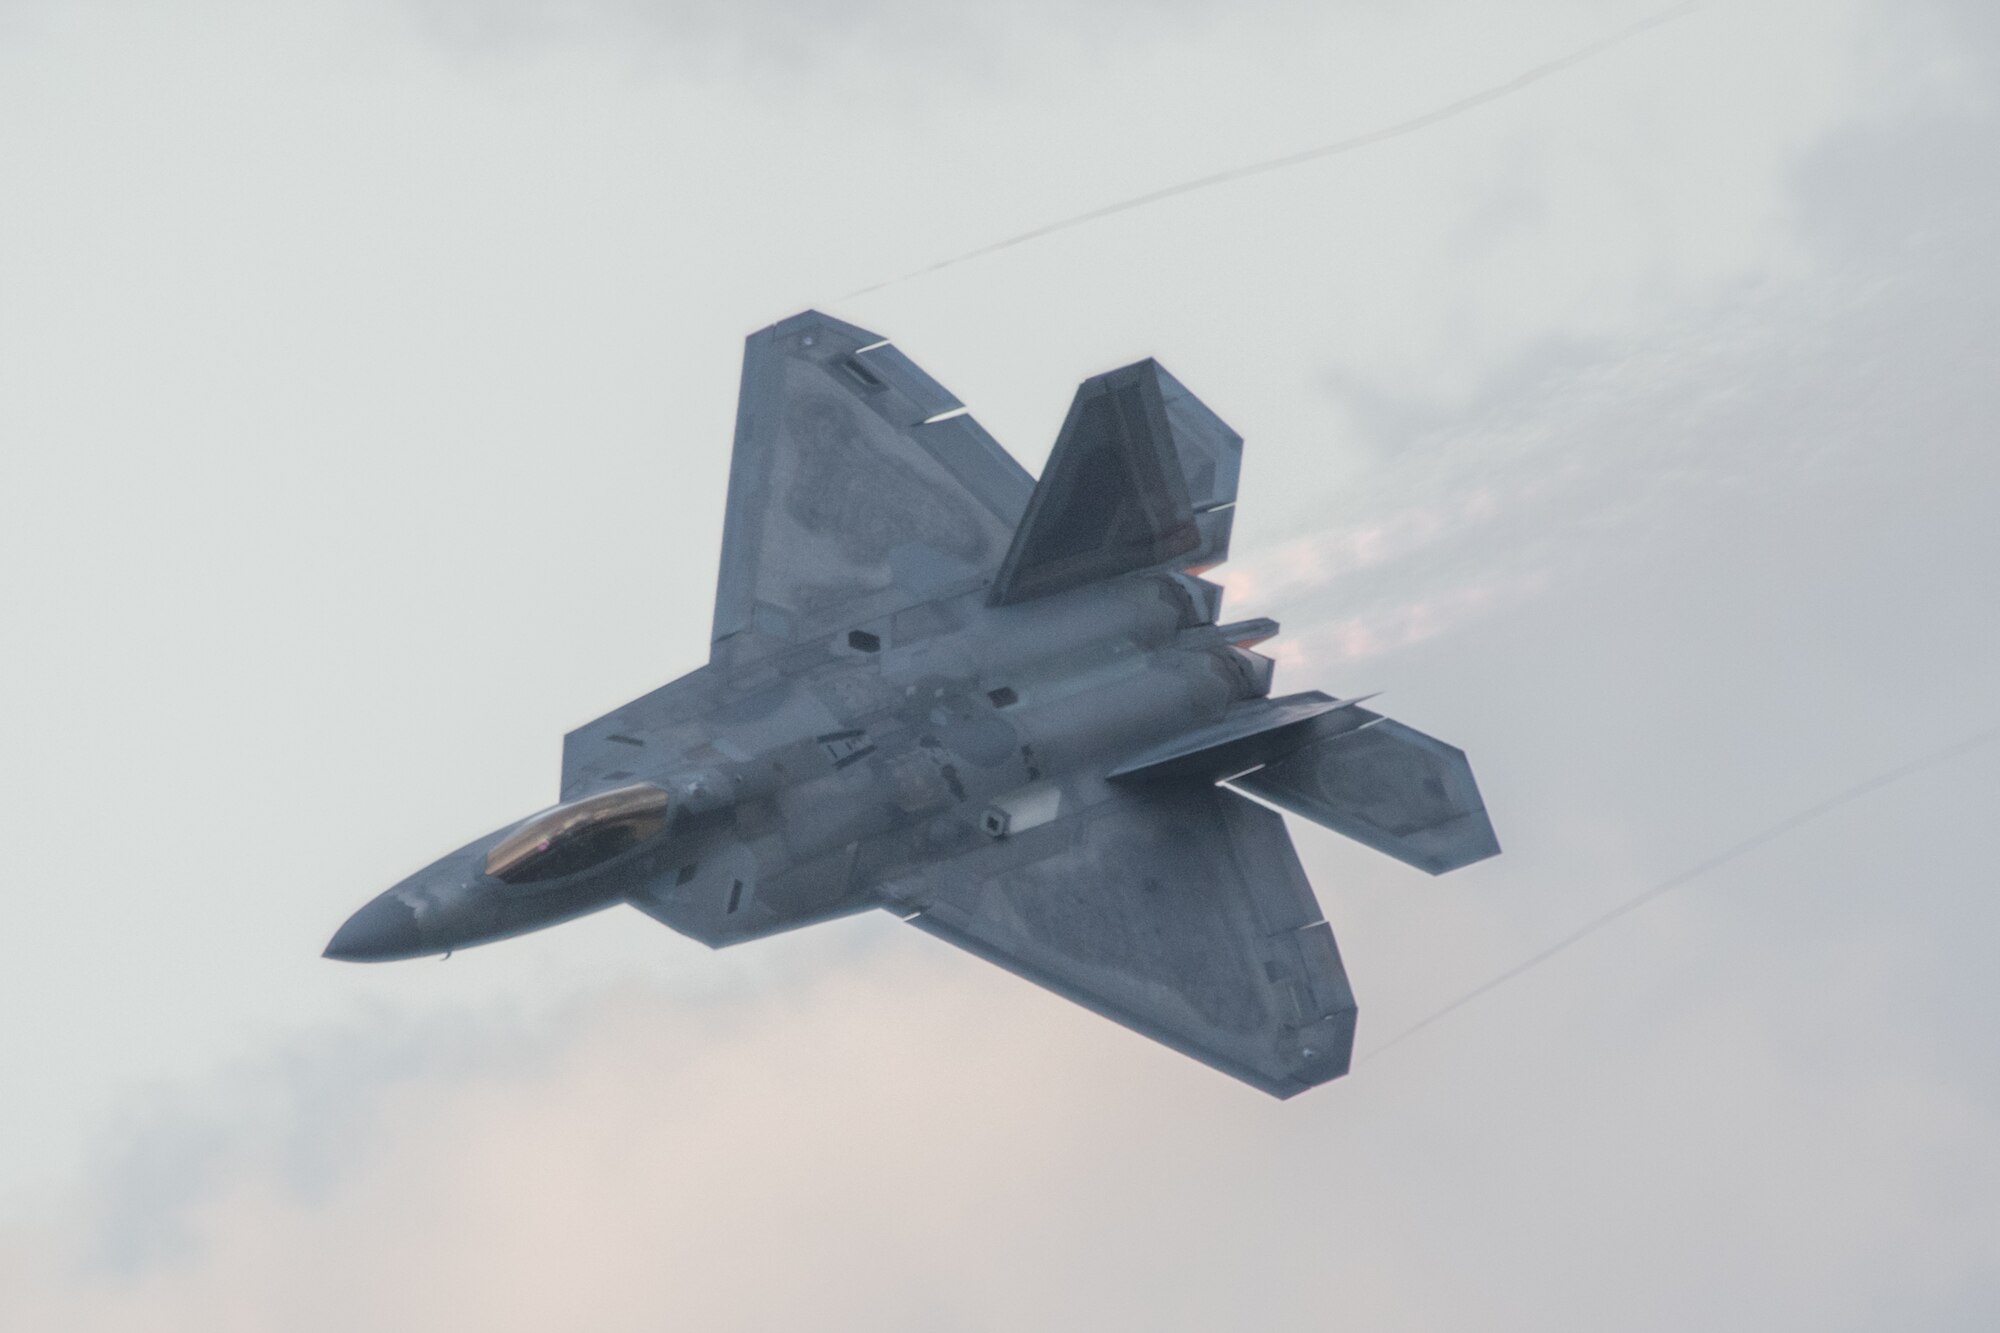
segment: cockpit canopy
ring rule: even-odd
[[[670,798],[666,791],[647,782],[604,791],[532,816],[490,849],[485,860],[485,874],[511,884],[535,883],[568,876],[606,862],[660,832],[667,823]]]

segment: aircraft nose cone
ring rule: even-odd
[[[323,957],[345,961],[368,962],[411,958],[427,952],[420,938],[414,908],[391,892],[374,899],[352,915],[336,933],[324,951]]]

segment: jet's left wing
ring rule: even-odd
[[[977,586],[1000,564],[1033,486],[1029,476],[944,388],[881,337],[810,310],[752,335],[747,341],[712,638],[714,659],[733,660],[869,622],[943,595]]]
[[[1287,1097],[1347,1072],[1357,1011],[1333,936],[1306,881],[1280,815],[1225,790],[1194,781],[1112,791],[1108,799],[992,841],[977,850],[880,886],[881,900],[916,926],[1273,1095]]]

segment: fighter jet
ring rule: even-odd
[[[811,311],[749,336],[742,379],[709,662],[565,736],[559,804],[462,847],[362,906],[333,936],[326,957],[373,962],[435,955],[520,934],[622,903],[714,948],[876,908],[1280,1098],[1348,1071],[1357,1009],[1340,955],[1278,810],[1290,811],[1433,875],[1497,854],[1499,847],[1463,752],[1348,700],[1313,691],[1272,698],[1273,660],[1252,650],[1279,631],[1270,619],[1221,623],[1222,588],[1199,575],[1227,557],[1243,439],[1152,359],[1099,375],[1080,385],[1041,479],[1033,479],[947,390],[883,337]]]

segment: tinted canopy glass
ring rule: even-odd
[[[599,865],[658,833],[667,824],[669,794],[657,786],[642,783],[602,792],[533,816],[491,848],[485,861],[485,873],[508,883],[532,883],[565,877]]]

